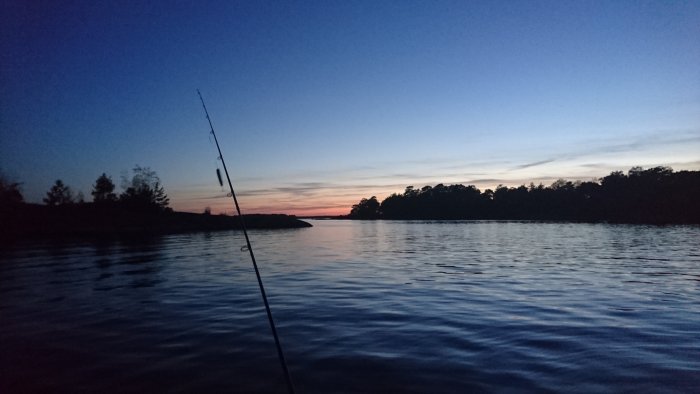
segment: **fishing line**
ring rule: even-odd
[[[274,338],[279,360],[282,368],[289,393],[294,394],[294,389],[276,329],[271,311],[261,277],[256,261],[251,243],[248,235],[246,226],[232,184],[213,126],[200,91],[196,89],[199,96],[211,129],[211,134],[214,138],[217,149],[224,171],[234,203],[244,235],[246,244],[240,251],[248,251],[254,268],[262,298],[264,302],[265,307],[270,327]],[[223,184],[220,172],[217,165],[217,174],[220,184]]]

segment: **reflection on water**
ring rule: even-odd
[[[252,232],[252,239],[293,378],[299,392],[487,392],[491,391],[624,392],[698,392],[700,375],[700,228],[689,226],[670,227],[502,222],[380,222],[318,221],[309,229]],[[79,391],[284,392],[284,384],[252,269],[239,232],[162,236],[146,240],[27,244],[0,250],[0,392],[33,391]]]

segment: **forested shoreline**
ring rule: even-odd
[[[136,236],[210,231],[241,230],[240,217],[234,216],[179,212],[171,210],[159,211],[137,211],[119,204],[104,204],[88,203],[53,206],[23,203],[15,206],[13,210],[1,210],[0,215],[3,225],[0,229],[0,241],[33,238],[97,237]],[[250,229],[277,229],[310,227],[311,225],[292,216],[280,214],[245,214],[245,226]]]
[[[93,202],[85,202],[82,193],[74,194],[70,187],[59,179],[47,192],[42,205],[24,202],[20,182],[11,182],[0,176],[0,242],[24,239],[44,238],[136,236],[205,231],[233,230],[243,228],[240,216],[212,215],[209,207],[205,207],[203,213],[175,212],[169,206],[169,199],[156,173],[148,167],[135,166],[132,178],[123,177],[122,185],[123,191],[119,194],[115,193],[116,188],[110,177],[104,173],[96,179],[91,193]],[[254,214],[245,216],[246,228],[273,229],[310,227],[309,223],[300,220],[293,216],[280,214]]]
[[[380,202],[374,197],[364,198],[357,204],[353,205],[348,219],[392,219],[479,220],[534,220],[671,224],[700,224],[700,171],[674,171],[666,166],[645,169],[634,167],[626,174],[618,170],[596,181],[576,182],[559,180],[548,186],[531,184],[527,186],[513,187],[499,186],[494,190],[488,189],[482,192],[473,185],[465,186],[460,184],[427,186],[418,189],[408,186],[402,194],[394,193]]]

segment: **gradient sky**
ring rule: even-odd
[[[277,212],[301,215],[346,213],[362,196],[383,198],[408,186],[462,183],[484,188],[533,182],[549,185],[558,178],[589,180],[635,166],[669,165],[677,170],[700,169],[700,1],[481,1],[417,1],[221,2],[169,1],[68,2],[3,0],[0,11],[0,170],[6,178],[21,182],[26,201],[39,202],[57,178],[89,197],[94,180],[105,171],[119,185],[121,176],[137,164],[157,170],[175,210],[234,212],[216,178],[217,157],[196,90],[202,91],[244,212]]]

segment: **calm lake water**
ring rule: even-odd
[[[500,222],[393,222],[313,221],[315,228],[251,232],[251,237],[295,385],[298,393],[367,392],[459,393],[472,392],[700,392],[700,227]],[[135,241],[24,244],[0,251],[0,392],[285,392],[285,387],[254,273],[239,231],[167,236]]]

